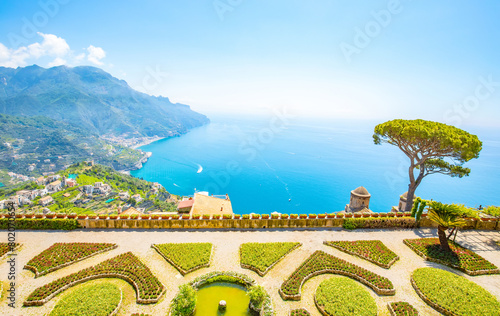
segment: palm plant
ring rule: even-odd
[[[466,225],[466,221],[463,217],[463,214],[459,206],[451,204],[445,204],[435,201],[431,201],[429,207],[428,218],[438,224],[438,233],[441,249],[444,251],[451,251],[446,234],[446,230],[449,228],[453,228],[462,227]]]

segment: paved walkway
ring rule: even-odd
[[[44,315],[50,311],[59,299],[59,295],[41,307],[21,308],[22,303],[34,289],[51,281],[95,264],[124,252],[131,251],[147,264],[153,272],[167,288],[167,293],[159,303],[154,305],[135,305],[135,295],[130,286],[123,282],[122,287],[127,298],[134,302],[122,307],[118,315],[129,315],[133,313],[148,313],[152,315],[166,315],[171,299],[175,296],[178,286],[208,272],[218,270],[231,270],[249,275],[266,288],[271,295],[278,315],[288,315],[291,309],[305,307],[314,315],[320,315],[313,303],[313,294],[321,281],[333,276],[329,275],[318,276],[306,282],[303,288],[301,301],[295,302],[282,300],[277,292],[281,284],[306,258],[316,250],[321,250],[344,259],[389,278],[396,288],[396,295],[391,297],[379,296],[367,287],[368,292],[375,298],[379,308],[379,315],[389,315],[386,306],[387,302],[399,300],[407,301],[417,308],[421,315],[440,315],[423,302],[416,294],[409,282],[411,272],[418,268],[428,266],[437,267],[460,274],[482,286],[492,293],[500,300],[500,275],[479,276],[471,277],[450,268],[425,261],[401,242],[404,238],[436,237],[436,230],[430,229],[408,230],[361,230],[350,232],[339,229],[295,230],[282,230],[227,231],[215,231],[211,230],[199,231],[108,230],[59,232],[50,231],[36,232],[17,231],[17,239],[22,245],[16,260],[17,276],[17,303],[18,307],[15,311],[7,306],[6,295],[7,278],[9,266],[4,258],[0,263],[0,279],[3,283],[4,289],[0,303],[0,315]],[[36,279],[31,271],[21,269],[31,258],[56,242],[111,242],[120,245],[117,249],[104,253]],[[149,246],[153,243],[166,243],[168,242],[212,242],[215,248],[211,266],[194,272],[183,277]],[[299,241],[304,245],[294,251],[272,269],[264,278],[249,270],[243,269],[239,266],[239,245],[246,242],[272,242],[275,241]],[[387,270],[323,244],[324,240],[378,240],[382,241],[402,258]],[[458,233],[457,242],[473,250],[496,265],[500,267],[500,247],[493,242],[500,239],[500,232],[490,231],[470,231]],[[7,242],[7,232],[0,230],[0,242]]]

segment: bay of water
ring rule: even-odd
[[[169,192],[179,195],[193,195],[195,190],[204,191],[217,195],[228,194],[232,202],[234,212],[239,214],[280,212],[285,213],[327,213],[342,211],[349,202],[350,191],[362,185],[371,193],[370,208],[376,212],[387,212],[398,203],[400,195],[407,191],[409,159],[396,147],[387,144],[374,146],[372,138],[373,128],[378,122],[280,120],[274,116],[266,118],[212,118],[212,123],[194,130],[180,137],[162,140],[140,148],[145,151],[154,153],[142,169],[130,172],[133,176],[161,183]],[[418,196],[447,203],[459,203],[474,207],[481,205],[499,205],[498,182],[500,178],[500,135],[497,131],[479,128],[468,131],[477,135],[483,142],[483,149],[479,158],[464,164],[473,170],[468,178],[453,178],[439,174],[427,176],[416,191]]]

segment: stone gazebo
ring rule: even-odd
[[[350,202],[345,208],[345,212],[353,213],[356,212],[371,212],[369,209],[369,203],[371,195],[367,190],[367,189],[362,186],[361,186],[351,191]]]
[[[405,212],[404,211],[406,207],[407,202],[407,198],[408,192],[404,192],[400,197],[399,203],[397,209],[397,211],[401,212]],[[413,201],[409,203],[413,203],[416,198],[416,196],[414,196]]]

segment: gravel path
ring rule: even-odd
[[[379,315],[389,315],[385,303],[400,300],[407,301],[419,310],[422,315],[440,315],[423,302],[417,295],[411,286],[409,281],[411,272],[420,267],[437,267],[460,274],[484,287],[500,300],[500,275],[492,275],[471,277],[450,268],[425,261],[401,242],[404,238],[436,237],[436,229],[402,230],[362,230],[350,232],[337,229],[299,230],[284,230],[222,231],[207,230],[203,231],[102,230],[83,230],[68,232],[40,231],[17,231],[17,239],[22,245],[16,258],[17,286],[17,306],[15,310],[7,306],[6,295],[7,279],[9,268],[5,258],[0,261],[0,279],[3,283],[4,288],[0,302],[0,315],[44,315],[49,312],[59,300],[59,296],[40,307],[21,308],[22,303],[35,288],[61,277],[98,263],[124,252],[131,251],[147,264],[153,272],[167,288],[167,293],[157,305],[136,305],[133,289],[124,282],[120,283],[126,297],[131,299],[135,303],[124,304],[117,315],[129,315],[136,312],[154,315],[166,315],[171,299],[175,296],[178,286],[210,271],[229,270],[247,274],[265,287],[272,297],[277,315],[289,315],[290,310],[301,307],[308,309],[312,315],[320,315],[313,303],[313,295],[319,283],[333,275],[322,275],[311,279],[303,286],[301,302],[283,301],[278,294],[278,290],[284,280],[311,254],[316,250],[321,250],[387,277],[392,281],[396,289],[396,296],[379,296],[366,286],[368,291],[375,299],[379,308]],[[56,242],[111,242],[120,245],[117,249],[104,253],[36,279],[33,273],[22,268],[31,258]],[[183,277],[154,250],[149,246],[153,243],[166,243],[168,242],[211,242],[215,249],[210,268],[202,268]],[[277,242],[279,241],[300,241],[303,245],[288,255],[280,262],[264,277],[239,266],[239,245],[246,242]],[[331,247],[323,245],[324,240],[380,240],[401,258],[388,270],[354,256],[349,255]],[[496,265],[500,267],[500,247],[493,242],[500,240],[500,232],[490,231],[467,231],[457,235],[457,242],[473,250]],[[0,234],[0,242],[7,241],[7,233],[3,230]]]

